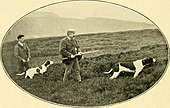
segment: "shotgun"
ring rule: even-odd
[[[86,54],[95,53],[99,51],[100,50],[96,50],[92,51],[84,52],[80,54],[75,54],[75,58],[77,56],[85,55]],[[71,59],[69,58],[62,58],[62,60]]]

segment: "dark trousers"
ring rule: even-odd
[[[72,71],[75,73],[76,77],[76,78],[80,83],[81,79],[80,72],[80,68],[78,58],[76,58],[72,60],[69,64],[65,64],[65,71],[63,79],[63,82],[65,82],[69,79],[68,78]]]
[[[27,71],[30,67],[29,62],[25,62],[18,60],[19,66],[19,72],[23,72]]]

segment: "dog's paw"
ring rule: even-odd
[[[138,77],[136,76],[132,77],[134,78]]]
[[[109,78],[110,80],[115,79],[115,77],[111,77]]]

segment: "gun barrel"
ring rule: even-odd
[[[100,50],[97,50],[93,51],[83,52],[81,55],[92,53],[98,52]],[[62,58],[62,60],[65,60],[70,58]],[[81,54],[76,54],[77,56]]]
[[[98,50],[94,50],[96,51],[90,51],[82,53],[82,54],[86,54],[98,52]]]

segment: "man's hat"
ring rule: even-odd
[[[75,30],[73,29],[68,29],[67,31],[67,35],[68,33],[72,33],[75,34]]]
[[[19,35],[18,34],[17,39],[19,39],[23,37],[25,36],[23,35]]]

